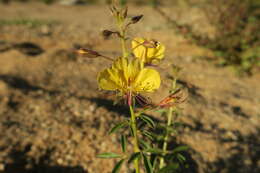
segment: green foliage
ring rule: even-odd
[[[143,158],[144,165],[145,167],[146,173],[153,173],[153,168],[150,160],[146,154],[142,154]]]
[[[127,0],[119,0],[120,5],[125,6],[127,2]]]
[[[187,146],[183,146],[185,145],[181,146],[176,147],[178,148],[173,149],[171,153],[173,154],[185,151],[186,151],[190,148]]]
[[[186,160],[186,159],[183,155],[178,153],[177,156],[178,160],[181,162],[185,162]]]
[[[142,130],[141,133],[142,133],[145,138],[146,136],[149,140],[153,141],[155,139],[153,133],[149,131],[146,130]]]
[[[149,148],[143,151],[150,153],[155,154],[156,154],[160,155],[164,153],[166,151],[161,150],[163,149],[157,148]]]
[[[118,173],[119,172],[122,165],[125,159],[121,159],[115,166],[112,171],[112,173]]]
[[[46,20],[37,19],[23,18],[18,18],[14,19],[0,19],[0,26],[6,26],[15,25],[19,25],[26,26],[34,28],[46,25],[50,25],[58,23],[56,22],[58,21]]]
[[[117,123],[114,127],[113,126],[109,132],[109,134],[115,133],[116,132],[120,129],[127,126],[128,125],[128,121],[124,121],[119,123]]]
[[[138,159],[141,155],[141,153],[139,152],[135,153],[134,153],[129,157],[128,164],[132,163],[134,160]]]
[[[170,164],[162,168],[157,172],[159,173],[174,173],[178,171],[179,169],[179,164],[177,163],[174,163]]]
[[[212,14],[212,11],[206,11],[207,15],[212,23],[217,29],[216,37],[213,39],[201,39],[197,41],[203,44],[208,47],[214,52],[216,57],[218,57],[220,65],[224,65],[233,66],[240,75],[244,73],[251,74],[254,67],[259,67],[260,55],[259,46],[260,48],[260,33],[259,35],[260,27],[260,4],[258,0],[231,0],[227,1],[223,0],[215,1],[211,4],[216,11],[216,12]]]
[[[259,46],[260,48],[260,0],[211,0],[192,2],[187,0],[182,2],[193,7],[200,8],[204,12],[212,26],[217,30],[213,39],[206,36],[195,33],[190,25],[177,23],[179,22],[170,18],[171,16],[162,11],[157,5],[155,9],[158,12],[164,17],[175,31],[196,44],[207,48],[211,50],[216,58],[219,66],[230,66],[234,68],[238,74],[252,74],[253,69],[260,67],[259,63],[260,59]]]
[[[126,145],[127,141],[126,140],[126,136],[125,135],[121,135],[121,148],[123,152],[126,152]]]
[[[39,0],[46,4],[50,4],[54,3],[55,0]]]
[[[147,149],[152,148],[150,144],[151,143],[149,143],[146,141],[142,139],[139,139],[139,146],[140,144],[143,149]]]
[[[141,114],[140,117],[149,127],[154,128],[155,128],[155,122],[152,120],[153,119],[148,116],[144,114]]]
[[[97,157],[100,158],[121,158],[122,156],[116,153],[108,152],[106,153],[98,154]]]

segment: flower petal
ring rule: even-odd
[[[112,71],[108,68],[109,69],[106,69],[98,74],[98,83],[100,88],[106,90],[119,90],[120,88],[120,86],[118,84],[119,80],[117,76],[115,76],[117,75],[110,72]]]
[[[160,84],[160,77],[159,73],[155,70],[153,69],[143,68],[142,64],[139,59],[129,60],[126,58],[120,58],[116,60],[115,60],[112,66],[113,67],[108,68],[104,70],[98,74],[98,83],[100,88],[106,90],[117,90],[121,92],[122,93],[133,92],[131,93],[148,92],[153,92],[154,90],[159,88]]]
[[[165,47],[165,46],[158,42],[157,44],[158,44],[156,48],[157,51],[156,52],[155,57],[158,59],[162,59],[164,57]]]
[[[132,45],[133,53],[136,58],[144,59],[145,57],[146,47],[143,46],[142,44],[143,44],[145,40],[142,38],[136,38],[132,40]]]
[[[148,40],[143,38],[134,38],[132,42],[132,47],[133,53],[135,57],[141,59],[144,63],[148,63],[151,64],[154,62],[159,62],[164,56],[165,46],[158,42],[152,40]],[[155,60],[157,61],[154,61]]]
[[[152,92],[160,87],[161,79],[160,81],[160,76],[158,72],[156,70],[152,69],[144,68],[146,69],[142,69],[139,74],[134,83],[134,90],[137,92]]]

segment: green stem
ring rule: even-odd
[[[168,141],[169,135],[169,129],[171,125],[172,121],[173,111],[173,107],[170,107],[168,111],[167,118],[167,122],[166,133],[164,137],[163,144],[163,157],[160,158],[159,168],[162,169],[165,164],[165,162],[164,157],[167,150]],[[177,77],[176,79],[176,76],[172,82],[172,87],[170,88],[175,89],[176,87]]]
[[[134,151],[135,153],[140,152],[140,150],[138,144],[138,138],[137,129],[136,122],[136,118],[132,105],[129,105],[131,117],[131,127],[133,132],[134,142]],[[134,163],[135,169],[136,170],[135,173],[140,173],[139,160],[140,159],[135,159]]]
[[[119,25],[120,39],[122,50],[122,55],[123,57],[127,57],[126,40],[125,42],[126,38],[125,40],[125,32],[123,28],[122,24]]]
[[[173,113],[173,108],[171,108],[173,107],[169,108],[167,116],[168,121],[167,119],[167,122],[166,133],[164,137],[163,144],[163,157],[160,158],[160,162],[159,167],[160,169],[163,168],[164,164],[165,166],[165,162],[164,157],[167,150],[168,141],[169,135],[169,130],[168,130],[171,125]]]

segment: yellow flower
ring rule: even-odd
[[[165,46],[159,42],[153,40],[149,40],[142,38],[136,38],[132,40],[132,44],[133,54],[134,54],[136,58],[140,58],[142,61],[143,62],[149,64],[155,64],[159,63],[162,58],[163,60],[165,50]]]
[[[123,94],[131,93],[133,94],[137,94],[141,92],[152,92],[160,87],[160,82],[161,82],[159,73],[156,70],[147,68],[142,68],[139,59],[129,60],[126,58],[117,58],[119,59],[115,60],[111,67],[104,70],[98,74],[98,83],[100,88],[104,90],[120,91]]]

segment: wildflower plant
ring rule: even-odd
[[[157,66],[164,57],[165,47],[163,44],[155,40],[144,38],[135,38],[131,39],[131,49],[127,50],[127,43],[129,39],[127,36],[127,31],[130,26],[139,22],[143,15],[139,15],[128,19],[128,11],[127,7],[123,7],[119,8],[115,1],[110,8],[112,14],[115,19],[118,29],[117,31],[104,30],[102,35],[106,38],[113,36],[118,37],[121,43],[122,55],[117,58],[111,58],[103,55],[95,51],[81,48],[83,49],[76,50],[78,54],[93,58],[101,57],[111,61],[111,66],[106,68],[98,73],[97,81],[100,89],[115,92],[117,96],[127,104],[129,108],[130,117],[125,118],[125,120],[116,124],[109,132],[109,134],[120,132],[121,153],[106,152],[98,155],[101,158],[120,158],[111,173],[118,173],[123,163],[130,165],[133,163],[135,173],[141,173],[144,169],[146,173],[163,173],[172,172],[178,169],[178,166],[170,164],[164,160],[173,157],[185,148],[176,148],[172,151],[168,151],[167,145],[171,136],[171,132],[174,131],[173,115],[177,112],[176,105],[184,101],[185,97],[180,89],[176,85],[177,68],[174,68],[175,72],[173,80],[172,89],[167,97],[156,104],[142,94],[151,93],[159,89],[161,82],[160,74],[156,69]],[[167,123],[157,123],[154,118],[145,113],[149,111],[159,111],[166,115]],[[155,131],[160,128],[165,132],[160,135]],[[132,144],[132,151],[127,150],[127,144]],[[181,154],[176,156],[183,161],[186,160]]]

